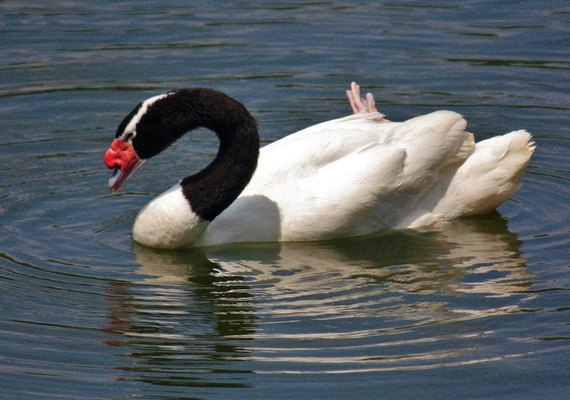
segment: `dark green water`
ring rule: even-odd
[[[570,204],[570,9],[564,1],[465,1],[296,2],[184,1],[149,2],[5,1],[0,3],[0,399],[226,399],[230,398],[441,399],[565,399],[570,391]],[[212,134],[196,133],[144,166],[119,195],[111,196],[105,187],[109,174],[101,160],[121,119],[139,101],[177,87],[214,86],[242,101],[259,121],[264,144],[307,126],[350,113],[343,92],[353,79],[376,95],[380,110],[396,121],[441,108],[462,112],[479,139],[523,128],[533,133],[538,147],[519,192],[494,214],[419,232],[389,232],[369,238],[320,243],[233,246],[192,252],[160,252],[133,245],[129,230],[138,210],[153,197],[210,160],[218,146]]]

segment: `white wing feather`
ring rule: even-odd
[[[466,123],[460,115],[446,111],[440,111],[399,123],[378,123],[378,113],[361,113],[313,126],[267,146],[262,149],[257,170],[248,186],[236,201],[215,220],[211,223],[204,238],[204,243],[213,244],[237,241],[281,240],[286,241],[315,240],[341,236],[365,234],[397,225],[438,181],[440,170],[450,164],[462,162],[474,149],[472,136],[464,131]]]

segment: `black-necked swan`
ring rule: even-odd
[[[104,158],[105,165],[115,171],[108,184],[114,193],[144,161],[158,154],[187,132],[202,126],[217,133],[220,144],[216,157],[206,168],[185,178],[144,207],[136,218],[133,229],[133,240],[147,246],[158,248],[181,248],[243,242],[272,241],[310,241],[368,234],[390,228],[413,228],[460,217],[486,213],[495,209],[518,189],[522,175],[534,150],[530,133],[520,130],[475,143],[472,134],[465,131],[467,122],[459,114],[449,111],[437,111],[399,123],[386,120],[376,109],[372,94],[361,99],[359,86],[353,83],[346,93],[355,114],[309,127],[259,149],[259,137],[255,120],[241,103],[218,91],[202,88],[177,90],[145,100],[123,119]]]

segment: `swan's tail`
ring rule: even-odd
[[[485,214],[493,210],[515,193],[520,186],[523,174],[535,149],[535,145],[530,134],[522,129],[504,135],[491,138],[477,143],[475,151],[457,171],[450,183],[447,193],[434,210],[435,214],[444,214],[446,219],[455,217]]]

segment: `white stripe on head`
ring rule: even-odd
[[[129,122],[121,135],[122,140],[126,140],[128,134],[131,141],[136,135],[136,127],[139,122],[143,116],[147,111],[149,107],[159,100],[165,98],[170,94],[166,93],[168,94],[163,94],[152,97],[144,101],[138,111],[132,118]]]

